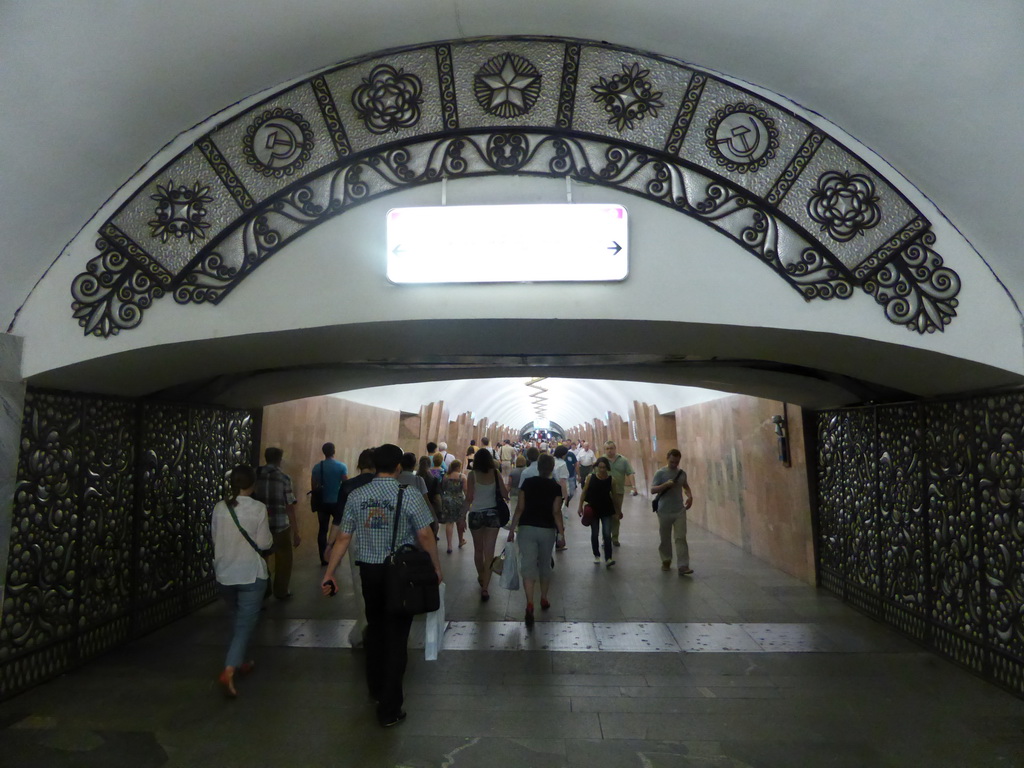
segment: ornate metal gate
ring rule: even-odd
[[[1011,393],[940,402],[880,406],[819,413],[817,422],[818,552],[820,583],[857,607],[1021,696],[1024,692],[1024,393]]]
[[[7,586],[0,631],[0,699],[68,670],[96,655],[188,613],[213,598],[212,552],[208,532],[210,509],[223,494],[224,474],[236,463],[249,461],[253,453],[253,418],[248,411],[114,399],[30,389],[26,399],[12,527]]]

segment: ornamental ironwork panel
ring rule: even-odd
[[[187,461],[187,481],[190,492],[185,511],[187,517],[188,555],[185,565],[184,584],[191,586],[212,579],[212,542],[210,536],[210,520],[212,508],[219,500],[225,497],[225,475],[230,469],[230,458],[224,455],[223,449],[226,418],[221,413],[210,410],[194,409],[190,415]]]
[[[978,475],[978,515],[983,527],[981,540],[984,568],[984,584],[988,601],[988,640],[996,649],[1024,659],[1024,476],[1024,398],[1019,394],[989,397],[977,403],[977,412],[982,416],[974,421],[975,439],[977,443],[976,464]]]
[[[83,636],[79,649],[84,657],[94,655],[125,639],[129,631],[128,620],[116,621],[128,615],[131,603],[132,549],[135,500],[135,479],[137,427],[137,406],[130,401],[86,399],[83,405],[83,425],[81,448],[81,523],[79,527],[79,627],[82,631],[97,630]]]
[[[845,565],[846,540],[848,533],[846,484],[844,478],[844,424],[841,412],[822,412],[817,417],[817,472],[818,504],[819,568],[823,585],[842,596],[842,581]]]
[[[76,630],[79,595],[78,571],[80,522],[82,406],[80,400],[66,395],[37,393],[30,390],[26,397],[13,515],[8,571],[0,636],[0,663],[26,653],[52,648],[49,664],[65,665],[73,660],[72,645],[57,646],[58,642],[72,637]]]
[[[77,603],[79,596],[77,575],[77,535],[79,522],[80,474],[81,403],[73,397],[57,394],[40,394],[30,390],[26,397],[12,521],[7,578],[0,634],[0,697],[6,697],[60,673],[76,662]]]
[[[976,398],[823,412],[817,415],[818,541],[819,572],[822,586],[963,665],[1024,697],[1024,392]]]
[[[878,496],[879,552],[882,562],[882,593],[884,598],[921,617],[926,615],[928,608],[928,587],[927,576],[929,531],[925,514],[923,445],[920,408],[914,405],[882,407],[877,410],[878,436]]]
[[[189,540],[184,578],[190,603],[198,595],[212,595],[213,555],[210,527],[212,507],[226,496],[228,474],[235,465],[248,463],[252,437],[252,418],[246,413],[195,407],[190,414],[189,435],[187,451],[187,480],[189,495],[187,515]]]
[[[414,185],[473,176],[510,174],[564,177],[600,184],[668,206],[715,228],[759,259],[807,299],[846,299],[857,287],[872,295],[890,321],[922,334],[942,330],[956,317],[961,279],[938,255],[928,219],[875,169],[832,136],[766,97],[678,60],[605,43],[550,37],[508,37],[449,41],[378,53],[348,61],[281,89],[213,129],[146,178],[99,230],[98,252],[71,285],[73,315],[87,335],[106,337],[137,326],[150,304],[170,292],[179,304],[217,303],[270,256],[307,230],[368,200]]]
[[[189,542],[187,467],[186,449],[189,432],[189,410],[187,406],[147,403],[142,408],[140,454],[140,507],[137,522],[137,577],[135,585],[136,602],[149,608],[142,613],[142,629],[151,622],[158,624],[175,616],[182,608],[180,602],[185,584],[184,566]]]
[[[857,585],[865,595],[877,596],[880,592],[879,545],[879,530],[877,513],[877,462],[875,432],[875,415],[873,409],[860,409],[843,413],[844,425],[848,438],[844,443],[844,477],[847,487],[847,501],[849,512],[847,521],[849,537],[844,574],[848,585]]]
[[[211,599],[214,595],[208,527],[210,509],[223,492],[223,475],[231,465],[249,461],[254,434],[250,413],[209,407],[157,404],[30,389],[26,399],[16,488],[7,585],[0,635],[0,699],[39,683]]]
[[[932,619],[936,627],[936,640],[944,650],[959,661],[974,666],[980,666],[980,659],[966,642],[979,643],[985,640],[984,593],[980,569],[981,555],[975,498],[975,451],[972,418],[975,414],[968,401],[931,404],[926,410],[926,433],[928,500],[930,511],[930,588],[933,596]]]

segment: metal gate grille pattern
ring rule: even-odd
[[[1024,394],[1012,393],[952,401],[880,406],[818,413],[817,418],[818,555],[820,584],[863,611],[894,626],[932,648],[1019,695],[1024,695]]]
[[[7,697],[68,670],[97,655],[186,614],[213,598],[212,549],[208,531],[211,507],[223,494],[225,473],[234,465],[252,460],[253,420],[249,411],[114,399],[30,389],[26,398],[3,615],[0,624],[0,698]]]

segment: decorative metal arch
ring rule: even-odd
[[[96,255],[72,284],[73,312],[87,335],[106,337],[137,326],[151,302],[170,292],[179,304],[217,303],[275,252],[311,228],[362,203],[414,185],[475,176],[510,174],[561,177],[607,186],[660,203],[707,224],[740,244],[808,299],[847,299],[858,286],[882,305],[888,319],[920,333],[942,331],[956,314],[960,280],[935,251],[930,222],[882,175],[833,138],[781,106],[694,67],[656,55],[596,42],[542,36],[451,41],[396,50],[348,61],[279,92],[210,131],[141,184],[133,196],[101,226]]]

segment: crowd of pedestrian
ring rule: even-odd
[[[428,553],[439,583],[443,580],[439,546],[442,526],[448,556],[467,545],[465,531],[469,528],[481,602],[488,601],[498,533],[506,528],[508,544],[517,544],[519,573],[526,602],[523,622],[533,627],[537,592],[541,611],[548,610],[555,551],[566,549],[565,524],[573,498],[578,499],[575,513],[589,522],[594,563],[610,569],[615,565],[626,492],[637,495],[635,470],[610,440],[598,456],[586,441],[503,441],[493,449],[487,436],[471,441],[462,459],[448,452],[447,443],[428,443],[422,457],[391,444],[362,450],[352,478],[346,464],[336,459],[334,443],[323,444],[323,459],[311,468],[310,500],[318,521],[317,546],[323,573],[320,590],[329,597],[337,593],[340,561],[349,554],[349,572],[361,613],[348,638],[352,646],[366,649],[366,680],[381,726],[392,726],[404,720],[402,684],[412,616],[386,611],[385,560],[394,549],[410,545]],[[216,579],[232,614],[233,631],[220,682],[227,696],[237,696],[236,677],[252,670],[255,664],[245,654],[264,598],[289,599],[293,549],[302,543],[296,519],[297,502],[290,477],[281,470],[282,449],[269,447],[262,467],[238,466],[230,472],[228,497],[213,508],[211,525]],[[694,500],[675,448],[667,453],[667,464],[653,475],[650,491],[659,526],[659,556],[663,571],[672,570],[673,552],[679,575],[692,575],[686,538],[686,512]],[[268,569],[266,558],[273,554],[273,573]]]

